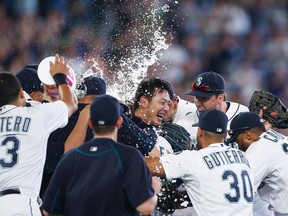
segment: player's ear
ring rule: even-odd
[[[141,96],[140,99],[140,104],[139,105],[145,108],[147,108],[147,107],[149,103],[148,98],[147,100],[146,96]]]
[[[92,122],[90,117],[89,116],[88,123],[89,126],[92,130],[93,128]]]
[[[20,88],[18,94],[19,98],[21,99],[25,99],[25,96],[22,88]]]
[[[116,123],[117,130],[118,129],[121,127],[123,120],[121,116],[120,115]]]

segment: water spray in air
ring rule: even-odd
[[[119,70],[114,73],[113,82],[108,85],[108,92],[114,92],[111,94],[117,95],[120,100],[124,101],[131,100],[134,95],[138,85],[143,78],[147,76],[148,67],[156,63],[162,56],[161,51],[166,49],[170,46],[165,43],[165,37],[166,33],[162,31],[163,20],[161,20],[160,15],[164,12],[169,12],[169,6],[165,5],[161,7],[157,1],[147,9],[148,10],[138,15],[134,22],[135,28],[133,33],[135,37],[132,38],[135,40],[132,47],[128,47],[130,50],[129,55],[121,59],[120,60],[120,66]]]

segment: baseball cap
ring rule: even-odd
[[[252,112],[241,112],[232,119],[234,120],[231,121],[229,133],[230,137],[226,142],[226,143],[230,143],[235,142],[236,137],[245,131],[255,127],[261,127],[265,130],[263,119],[260,118],[256,113]]]
[[[103,95],[97,96],[93,101],[90,108],[90,118],[92,122],[93,125],[101,125],[99,126],[110,125],[115,124],[123,110],[118,100],[110,95],[105,94]]]
[[[216,109],[209,109],[202,111],[199,115],[199,122],[195,124],[191,125],[194,126],[192,127],[197,126],[206,131],[212,132],[213,133],[222,134],[226,133],[227,128],[228,118],[225,113]]]
[[[193,89],[189,92],[185,94],[187,95],[190,95],[198,97],[205,98],[209,97],[218,93],[223,93],[225,90],[225,82],[223,77],[219,74],[212,71],[208,72],[205,72],[200,74],[196,77],[195,82],[192,83],[191,89]]]
[[[162,82],[166,84],[168,88],[168,93],[171,100],[173,100],[174,96],[175,96],[175,92],[173,86],[169,81],[162,79],[159,78]]]
[[[87,95],[101,95],[106,94],[106,83],[102,78],[94,76],[89,76],[84,78],[84,83],[87,89],[86,94]]]
[[[19,80],[24,91],[30,94],[31,93],[37,91],[39,91],[44,92],[43,85],[39,78],[37,74],[37,65],[25,65],[21,70],[17,72],[16,76]]]

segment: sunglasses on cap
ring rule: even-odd
[[[191,86],[192,91],[193,90],[205,92],[222,92],[225,90],[223,89],[210,89],[210,88],[209,86],[204,84],[198,85],[197,86],[195,82],[193,82]]]

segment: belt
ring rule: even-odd
[[[3,196],[11,194],[20,194],[20,190],[18,189],[5,189],[7,190],[0,191],[0,197]]]

